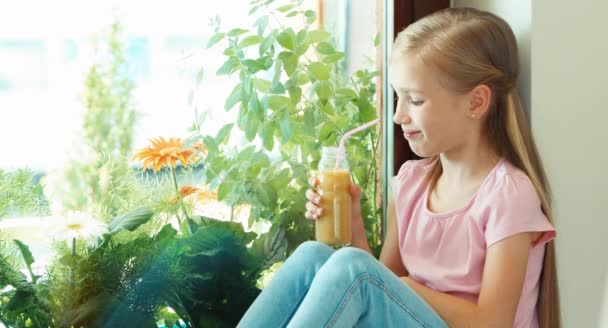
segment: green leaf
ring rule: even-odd
[[[371,97],[367,88],[360,88],[360,94],[358,100],[359,116],[361,121],[364,122],[370,121],[376,118],[376,108],[367,100]]]
[[[230,133],[234,125],[234,123],[230,123],[225,125],[224,125],[217,134],[215,138],[218,144],[224,144],[229,140],[230,134]]]
[[[299,87],[295,86],[288,89],[289,97],[290,95],[291,104],[296,105],[300,102],[301,97],[302,93],[302,89]]]
[[[154,237],[154,240],[157,245],[165,245],[169,243],[173,242],[173,238],[177,235],[177,231],[170,225],[172,224],[165,224],[161,229]]]
[[[270,81],[258,78],[254,78],[252,81],[253,85],[254,88],[262,92],[263,93],[268,93],[270,90],[271,83]]]
[[[293,74],[296,70],[298,63],[299,57],[295,54],[292,52],[282,52],[279,56],[279,57],[282,61],[284,69],[288,77],[292,76]]]
[[[316,13],[314,11],[310,10],[306,10],[304,13],[304,16],[305,14],[307,24],[311,24],[315,21],[316,17]]]
[[[20,313],[24,312],[25,310],[34,306],[34,302],[35,296],[32,291],[20,289],[17,289],[15,293],[5,306],[6,310],[11,312]]]
[[[262,105],[258,98],[257,93],[254,93],[253,97],[250,98],[249,107],[250,112],[254,115],[257,120],[257,121],[262,122],[264,121],[266,112],[262,106]]]
[[[196,76],[196,80],[195,80],[197,85],[199,85],[200,84],[204,77],[204,67],[201,67],[198,72]]]
[[[29,247],[20,241],[15,239],[14,242],[18,247],[21,253],[25,263],[27,267],[31,267],[31,266],[35,261],[35,260],[32,254],[29,249]]]
[[[221,40],[225,37],[225,33],[217,33],[211,37],[208,42],[206,46],[207,50],[208,49],[219,42]]]
[[[326,102],[320,106],[323,112],[330,116],[335,114],[335,112],[334,108],[330,102]],[[348,121],[348,118],[341,116],[347,121]]]
[[[231,37],[235,37],[243,34],[247,32],[249,32],[250,31],[246,29],[236,28],[231,30],[230,30],[227,35]]]
[[[140,208],[119,216],[113,218],[108,227],[110,236],[123,229],[130,231],[134,231],[136,229],[141,225],[149,221],[153,217],[154,213],[151,208],[145,207],[140,207]]]
[[[317,51],[321,54],[326,55],[330,55],[335,53],[336,51],[333,45],[327,42],[320,42],[316,47]]]
[[[248,141],[253,141],[258,131],[258,127],[260,122],[257,118],[258,115],[253,111],[251,110],[247,113],[246,117],[244,129],[245,131],[245,135]]]
[[[307,42],[312,43],[316,43],[324,41],[328,39],[331,35],[331,34],[325,31],[321,30],[312,30],[307,33]]]
[[[281,133],[281,142],[282,144],[286,144],[292,137],[294,133],[294,128],[293,128],[290,116],[287,112],[288,111],[283,111],[280,115],[279,122],[279,126]]]
[[[357,98],[357,94],[352,89],[348,88],[338,88],[335,93],[346,98],[352,99],[356,99]]]
[[[214,138],[212,138],[208,136],[204,136],[203,139],[203,144],[207,147],[209,152],[211,153],[215,153],[219,152],[219,147],[217,143],[215,142]]]
[[[279,80],[275,80],[271,86],[270,91],[270,93],[275,94],[284,94],[285,90],[283,85],[281,84]]]
[[[380,45],[380,42],[381,38],[380,40],[381,35],[379,31],[378,34],[377,32],[374,38],[374,47],[378,47],[379,43]]]
[[[238,68],[240,64],[239,58],[235,56],[230,56],[228,60],[220,67],[216,73],[216,75],[228,75],[236,71]]]
[[[241,78],[242,88],[241,95],[242,93],[241,102],[244,104],[248,103],[250,97],[253,90],[251,76],[242,71],[241,72]]]
[[[296,40],[296,45],[300,45],[304,43],[308,39],[306,38],[307,32],[307,30],[306,29],[302,29],[297,33]]]
[[[327,81],[316,81],[315,84],[315,92],[317,96],[321,101],[323,103],[327,102],[327,101],[331,95],[331,86],[329,82]]]
[[[251,16],[259,10],[262,6],[263,5],[255,5],[257,6],[253,6],[248,13],[249,16]]]
[[[327,63],[325,64],[330,64],[338,61],[344,57],[344,53],[340,52],[338,52],[333,54],[327,55],[322,58],[322,62]]]
[[[223,200],[227,197],[229,193],[233,191],[236,185],[235,182],[231,181],[227,181],[225,180],[219,185],[217,194],[218,200],[218,201],[222,201]]]
[[[272,150],[274,146],[274,130],[270,122],[266,122],[263,127],[262,132],[263,139],[262,137],[262,139],[264,148],[268,150]]]
[[[274,205],[273,203],[276,203],[277,198],[277,194],[270,184],[266,183],[256,183],[254,186],[254,192],[258,200],[262,205],[266,207],[270,207]]]
[[[304,129],[305,133],[309,135],[313,135],[314,133],[315,123],[314,116],[314,112],[312,108],[309,107],[304,110]]]
[[[264,39],[260,44],[259,49],[259,55],[262,56],[269,50],[270,50],[275,41],[275,33],[273,32],[265,38]]]
[[[285,259],[286,255],[287,246],[287,240],[285,237],[285,229],[279,224],[273,224],[269,232],[267,233],[264,244],[264,248],[266,260],[266,263],[272,263],[280,261]]]
[[[301,85],[299,86],[306,84],[310,82],[310,80],[306,74],[301,74],[298,76],[297,85]]]
[[[266,102],[268,108],[276,111],[280,110],[289,105],[290,101],[291,100],[287,97],[280,95],[268,95],[264,97],[264,102]]]
[[[239,42],[238,45],[239,48],[245,48],[254,45],[259,44],[263,39],[263,38],[257,35],[250,35],[252,36],[248,36]]]
[[[334,132],[335,128],[333,124],[327,121],[326,121],[321,124],[319,132],[319,142],[322,142],[329,138]]]
[[[295,33],[292,28],[287,28],[277,36],[277,40],[282,47],[288,50],[294,51],[295,47],[295,41],[296,37]]]
[[[268,15],[264,15],[260,17],[259,17],[254,24],[254,26],[258,27],[258,31],[257,29],[258,35],[260,35],[261,36],[265,30],[268,24],[269,19]]]
[[[241,101],[242,97],[241,93],[242,91],[241,83],[240,83],[235,86],[226,100],[226,102],[224,107],[227,111],[228,110],[232,109],[237,103]]]
[[[283,13],[288,11],[292,9],[297,6],[294,4],[287,4],[289,5],[284,5],[277,8],[278,11]]]
[[[69,253],[63,256],[58,260],[60,264],[64,265],[65,266],[71,266],[75,263],[74,258],[71,253]]]
[[[258,60],[247,59],[242,61],[243,66],[247,67],[249,70],[251,74],[255,74],[257,72],[261,70],[265,70],[267,69],[263,62],[261,62]]]
[[[307,67],[308,72],[316,79],[319,80],[328,80],[330,75],[327,67],[325,64],[318,62],[311,62]]]

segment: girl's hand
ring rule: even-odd
[[[306,196],[308,200],[306,204],[306,208],[305,217],[310,220],[315,220],[319,218],[323,213],[323,209],[320,204],[321,198],[317,192],[316,188],[319,184],[319,180],[315,177],[311,177],[309,180],[309,183],[312,188],[306,191]]]
[[[319,185],[319,180],[315,177],[310,177],[309,182],[312,188],[306,191],[306,195],[307,199],[305,217],[310,220],[316,220],[322,215],[324,210],[320,204],[321,198],[317,191],[316,187]],[[351,195],[352,204],[351,205],[351,218],[354,232],[356,228],[363,227],[363,221],[361,215],[361,208],[360,204],[361,194],[361,188],[351,183],[349,191]]]

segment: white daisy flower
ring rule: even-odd
[[[108,231],[108,228],[106,224],[95,219],[87,213],[79,211],[72,211],[74,212],[69,212],[61,223],[57,225],[57,229],[55,235],[57,239],[66,241],[69,243],[76,239],[82,239],[90,243],[94,243],[99,236]]]

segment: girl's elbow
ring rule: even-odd
[[[496,311],[485,311],[479,310],[475,315],[471,317],[470,324],[467,328],[512,328],[514,325],[514,316],[502,314],[503,313],[496,313]]]

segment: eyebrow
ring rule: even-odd
[[[413,92],[418,93],[425,93],[420,90],[407,88],[397,88],[393,87],[393,89],[399,92],[404,93],[409,93]]]

